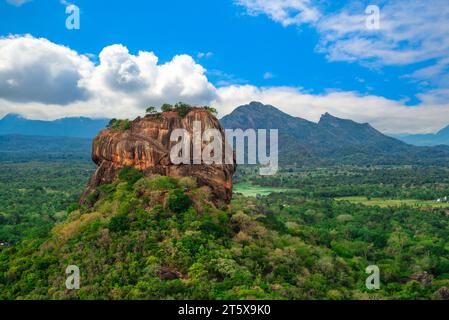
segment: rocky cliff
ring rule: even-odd
[[[111,183],[117,176],[122,167],[134,167],[145,175],[149,176],[157,174],[175,177],[183,177],[187,176],[195,178],[199,186],[208,186],[211,190],[212,198],[215,203],[227,203],[231,200],[232,192],[232,177],[236,169],[236,164],[216,164],[212,165],[200,164],[183,164],[177,165],[173,164],[170,158],[170,149],[178,142],[171,142],[170,137],[173,130],[178,129],[185,129],[192,135],[194,121],[200,121],[202,132],[208,129],[217,129],[221,131],[224,138],[224,131],[219,122],[210,112],[202,108],[193,108],[183,117],[176,111],[165,112],[155,115],[148,115],[143,118],[138,118],[128,124],[126,129],[121,130],[111,129],[106,129],[100,132],[93,142],[92,151],[92,158],[98,167],[89,182],[80,202],[85,203],[88,196],[101,184]],[[202,148],[207,144],[203,142]],[[191,142],[191,151],[193,147]]]

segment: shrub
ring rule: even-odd
[[[107,126],[107,128],[113,131],[125,131],[131,129],[131,123],[128,119],[122,120],[112,119]]]
[[[168,198],[168,208],[172,211],[176,213],[180,213],[184,212],[188,209],[189,209],[191,205],[191,201],[189,197],[183,193],[184,192],[179,189],[174,189],[170,194]]]
[[[122,232],[130,229],[130,222],[129,218],[125,215],[121,214],[123,215],[119,215],[112,217],[108,225],[109,230],[113,232]]]
[[[178,113],[181,117],[185,117],[192,109],[193,108],[191,105],[181,102],[179,102],[174,105],[174,106],[170,104],[163,104],[161,108],[162,112],[167,112],[174,111]]]
[[[116,190],[116,185],[114,184],[106,184],[99,186],[99,188],[100,192],[104,193],[104,194],[109,196],[113,194]]]
[[[131,129],[131,122],[128,120],[123,120],[123,130],[127,130]]]
[[[155,176],[151,178],[150,182],[150,186],[152,190],[167,190],[176,188],[177,185],[175,180],[173,178],[166,176]]]
[[[204,106],[204,110],[205,109],[212,114],[216,116],[217,114],[218,116],[218,112],[215,108],[207,106]]]
[[[142,194],[146,191],[158,191],[171,190],[176,188],[177,186],[176,182],[172,177],[156,175],[151,177],[141,179],[134,184],[134,190],[140,194]]]
[[[125,168],[121,169],[118,176],[120,180],[127,182],[130,185],[134,185],[137,181],[143,177],[143,174],[139,172],[139,171],[132,167],[123,167]]]
[[[95,204],[99,197],[99,192],[97,191],[93,191],[88,195],[86,200],[86,204],[88,204],[88,206],[93,206]]]
[[[73,203],[69,205],[67,209],[67,213],[69,214],[73,212],[74,211],[79,209],[79,204],[77,203]],[[0,223],[1,221],[1,214],[0,216]]]
[[[196,180],[194,178],[188,177],[183,177],[179,179],[178,184],[181,189],[187,189],[191,190],[196,188],[197,186]]]
[[[192,110],[192,106],[188,104],[180,102],[176,104],[175,104],[174,108],[177,113],[182,117],[184,117]]]
[[[107,128],[113,128],[117,121],[118,120],[114,118],[110,120],[107,126]]]

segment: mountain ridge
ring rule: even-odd
[[[39,120],[31,120],[16,114],[8,114],[0,120],[0,135],[25,135],[40,136],[63,137],[86,138],[93,138],[101,129],[105,127],[109,120],[107,119],[94,119],[83,117],[79,117],[63,118],[51,121]]]
[[[227,129],[279,129],[279,139],[280,163],[289,165],[304,164],[323,165],[346,164],[364,165],[375,164],[387,165],[394,164],[446,164],[449,160],[449,147],[444,145],[428,147],[408,144],[400,139],[383,134],[368,123],[358,123],[349,119],[342,119],[327,113],[323,114],[318,122],[314,122],[287,114],[273,106],[254,101],[248,104],[237,107],[234,111],[220,119],[222,126]],[[65,118],[53,121],[28,120],[16,115],[6,115],[0,122],[0,135],[13,134],[56,137],[61,136],[76,137],[93,139],[108,123],[108,119],[70,118]],[[442,134],[449,134],[449,130],[442,129]]]
[[[385,135],[367,123],[358,123],[352,120],[339,118],[326,113],[321,118],[318,123],[291,116],[271,106],[267,106],[259,102],[251,102],[250,104],[238,107],[230,114],[220,119],[224,128],[233,129],[239,128],[244,129],[279,129],[279,143],[281,163],[288,164],[305,164],[312,163],[325,165],[330,164],[419,164],[433,164],[447,162],[449,158],[449,147],[442,146],[436,147],[421,147],[413,146],[392,137]]]
[[[449,125],[434,133],[426,134],[416,134],[396,135],[392,135],[392,136],[405,142],[411,144],[419,146],[430,146],[445,145],[449,145]]]

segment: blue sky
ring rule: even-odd
[[[7,57],[14,58],[9,43],[25,35],[49,42],[38,44],[33,50],[42,50],[44,56],[52,56],[46,51],[48,45],[65,46],[80,56],[86,56],[94,66],[85,66],[86,70],[101,65],[99,55],[108,46],[119,44],[128,50],[131,63],[136,63],[141,72],[145,69],[143,59],[135,61],[140,51],[153,52],[159,66],[169,63],[178,55],[189,55],[194,62],[183,62],[190,67],[180,66],[180,75],[191,67],[205,77],[207,83],[199,76],[188,83],[177,84],[172,78],[169,82],[173,87],[163,82],[165,96],[159,92],[157,98],[145,92],[137,92],[128,83],[121,97],[124,103],[144,104],[179,98],[194,103],[215,103],[225,115],[240,103],[256,100],[273,104],[287,112],[316,121],[324,111],[359,121],[368,121],[386,132],[426,132],[433,131],[449,123],[449,117],[437,113],[449,110],[447,79],[449,44],[448,31],[440,30],[449,24],[440,25],[449,18],[449,5],[443,1],[403,1],[401,6],[397,1],[375,1],[380,8],[381,29],[373,32],[365,30],[366,6],[373,1],[339,2],[303,0],[272,0],[118,1],[100,1],[78,0],[73,2],[80,10],[80,30],[69,30],[65,27],[67,2],[56,0],[10,1],[0,0],[0,36],[4,37]],[[83,87],[82,80],[76,83],[85,91],[69,101],[33,96],[33,82],[21,88],[22,82],[8,71],[3,78],[11,87],[0,90],[0,113],[12,112],[21,113],[33,118],[53,118],[72,115],[105,116],[101,103],[114,98],[100,96],[99,90],[108,90],[109,77],[117,76],[117,72],[105,72],[99,76],[89,76],[89,88]],[[59,96],[75,88],[65,89],[50,79],[48,95]],[[198,94],[190,96],[173,90],[188,87],[198,79]],[[83,106],[88,96],[95,100],[96,110],[89,110]],[[107,110],[108,114],[127,115],[125,110],[119,108]],[[34,58],[32,62],[15,68],[27,70],[39,61]],[[143,86],[148,91],[159,85],[143,77],[143,82],[151,84],[151,88]],[[43,65],[52,70],[51,62],[59,58],[48,58]],[[26,97],[13,95],[15,89],[27,92]],[[36,70],[36,87],[43,84]],[[430,41],[426,35],[433,29],[437,30]],[[137,111],[140,107],[133,105],[124,109]],[[73,71],[69,69],[67,82],[69,86]],[[193,64],[202,67],[205,71],[198,71]],[[159,78],[166,79],[162,71]],[[3,79],[0,67],[0,84]],[[120,90],[125,88],[120,81]],[[440,7],[430,8],[432,4]]]

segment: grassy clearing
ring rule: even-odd
[[[369,206],[390,207],[396,207],[404,205],[412,207],[429,208],[449,208],[449,203],[439,203],[435,201],[429,200],[405,199],[388,199],[376,198],[368,199],[367,197],[359,196],[353,196],[349,197],[343,197],[335,198],[336,201],[348,201],[352,203],[361,204]]]
[[[285,188],[269,187],[268,187],[253,185],[246,183],[240,183],[233,186],[234,193],[240,193],[247,197],[266,196],[272,193],[289,192],[294,191],[294,189]]]

